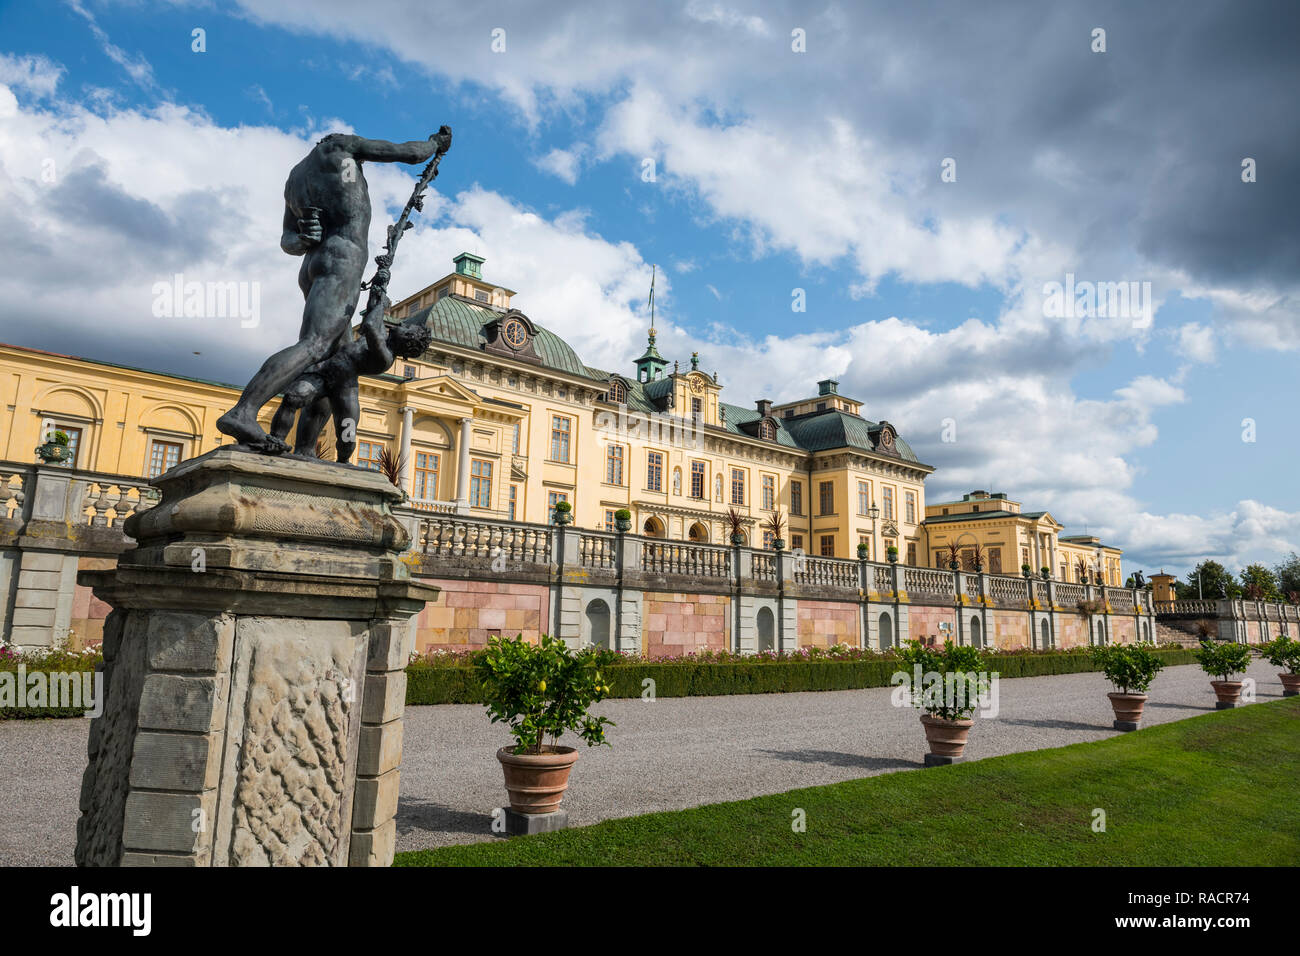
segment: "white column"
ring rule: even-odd
[[[461,418],[459,421],[460,427],[458,457],[458,467],[456,509],[457,513],[466,513],[469,508],[470,474],[470,458],[469,458],[471,418]]]
[[[404,493],[409,495],[413,493],[412,482],[412,463],[411,445],[413,425],[413,409],[409,405],[401,409],[403,417],[400,438],[400,449],[399,453],[401,489]]]

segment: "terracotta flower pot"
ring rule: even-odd
[[[958,759],[962,757],[974,719],[956,720],[948,720],[923,713],[920,717],[930,749],[930,753],[939,757]]]
[[[1142,718],[1145,704],[1149,696],[1145,694],[1139,694],[1112,692],[1107,695],[1111,702],[1115,716],[1114,725],[1115,729],[1127,731],[1136,730]]]
[[[1227,709],[1234,708],[1239,705],[1243,681],[1230,681],[1216,680],[1211,682],[1217,697],[1216,708],[1221,709]]]
[[[1300,674],[1282,673],[1278,673],[1283,686],[1283,697],[1290,697],[1300,695]]]
[[[502,747],[496,755],[503,768],[505,784],[512,810],[525,814],[546,814],[558,809],[568,784],[569,775],[579,756],[577,750],[571,747],[546,747],[541,754],[513,754],[513,747]]]

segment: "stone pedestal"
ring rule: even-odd
[[[439,590],[413,582],[398,556],[408,543],[407,533],[389,511],[399,492],[380,474],[313,460],[273,458],[225,447],[176,467],[152,483],[163,493],[159,505],[128,520],[125,531],[137,542],[112,571],[82,571],[80,579],[114,608],[104,630],[105,712],[92,723],[75,856],[79,865],[389,865],[393,855],[411,617]]]
[[[949,766],[964,762],[968,758],[926,753],[923,762],[925,767]]]
[[[530,814],[520,813],[508,807],[504,811],[507,836],[531,835],[565,829],[568,825],[568,812],[562,809],[542,814]]]

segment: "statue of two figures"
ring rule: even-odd
[[[425,325],[405,323],[388,326],[384,320],[389,272],[399,239],[408,227],[410,211],[421,209],[425,186],[436,176],[438,163],[451,144],[451,130],[445,126],[427,140],[395,143],[345,134],[328,134],[290,172],[285,188],[285,205],[281,249],[302,259],[298,282],[306,300],[298,342],[268,358],[243,391],[236,405],[218,420],[217,428],[247,449],[275,455],[290,451],[286,440],[297,418],[293,453],[313,457],[326,420],[333,417],[338,461],[349,462],[355,449],[358,418],[358,377],[387,371],[396,357],[417,357],[427,348],[431,333]],[[425,163],[429,162],[397,223],[389,228],[385,252],[376,258],[378,269],[369,283],[362,282],[372,210],[362,166],[366,162]],[[257,422],[259,410],[276,395],[284,393],[268,435]],[[362,290],[370,290],[359,336],[353,337],[351,323]]]

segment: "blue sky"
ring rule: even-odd
[[[1232,16],[1226,4],[1059,4],[1048,17],[1026,18],[1018,3],[839,5],[685,3],[669,6],[483,4],[468,8],[412,2],[211,4],[81,1],[0,9],[0,195],[10,267],[0,279],[0,340],[240,383],[297,329],[296,264],[278,251],[278,190],[289,167],[322,133],[341,128],[389,139],[422,138],[446,122],[456,133],[432,202],[397,258],[392,291],[400,297],[445,273],[462,247],[486,256],[485,276],[519,292],[515,304],[568,339],[591,365],[627,367],[643,347],[649,266],[659,266],[660,350],[685,364],[695,348],[735,404],[799,398],[833,375],[874,419],[890,419],[936,472],[926,492],[932,502],[979,486],[1001,491],[1125,547],[1130,566],[1183,572],[1204,555],[1238,566],[1300,548],[1296,471],[1297,235],[1281,210],[1296,208],[1297,134],[1288,104],[1297,71],[1279,37],[1296,25],[1285,4],[1252,3],[1253,17]],[[264,319],[255,330],[151,317],[146,290],[174,272],[261,282]],[[1160,303],[1149,330],[1102,318],[1072,324],[1044,316],[1040,287],[1069,273],[1092,281],[1151,280]],[[376,241],[411,187],[410,169],[370,168]],[[1240,156],[1258,159],[1259,182],[1240,182]],[[1089,49],[1095,26],[1107,28],[1107,51]],[[940,181],[943,158],[956,158],[956,182]],[[40,160],[54,158],[58,180],[41,181]],[[940,441],[945,418],[957,422],[958,442]],[[807,312],[791,312],[793,289],[806,290]],[[206,30],[206,52],[191,51],[193,28]],[[792,29],[805,31],[806,53],[791,50]],[[505,30],[506,50],[492,52],[492,29]],[[1256,441],[1241,441],[1245,418],[1255,420]],[[642,181],[644,160],[656,161],[656,182]]]

